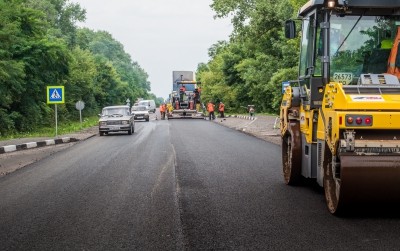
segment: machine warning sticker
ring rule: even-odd
[[[352,101],[358,102],[356,101],[362,102],[366,101],[373,102],[383,102],[384,100],[382,96],[378,95],[350,95]]]
[[[342,83],[342,84],[346,85],[350,84],[353,79],[354,78],[353,73],[337,72],[335,72],[332,79],[333,81]]]

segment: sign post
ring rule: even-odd
[[[82,130],[82,112],[81,112],[84,108],[85,107],[85,103],[83,101],[79,101],[77,102],[76,102],[75,106],[78,111],[79,109],[80,119],[80,126]]]
[[[57,104],[61,104],[65,103],[64,92],[64,86],[47,86],[47,104],[54,104],[55,106],[55,123],[56,129],[55,127],[55,132],[56,138],[58,135],[58,119],[57,108]]]

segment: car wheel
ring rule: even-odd
[[[133,131],[133,127],[131,123],[130,129],[128,131],[128,135],[132,135]]]
[[[104,132],[99,132],[100,136],[104,136]]]
[[[149,122],[149,118],[146,118],[146,121]]]

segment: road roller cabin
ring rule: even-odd
[[[400,0],[339,0],[333,1],[315,0],[309,2],[300,9],[299,18],[303,22],[301,31],[296,31],[296,21],[288,20],[285,24],[285,34],[287,38],[294,38],[298,32],[301,36],[301,47],[298,79],[290,82],[283,95],[280,112],[282,147],[283,173],[285,182],[289,185],[297,185],[302,178],[311,178],[324,188],[327,207],[331,213],[337,215],[359,206],[374,206],[399,205],[400,199],[400,86],[398,78],[400,70],[400,55],[397,51],[400,39]]]

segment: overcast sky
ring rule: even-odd
[[[211,0],[91,0],[69,0],[80,4],[87,11],[86,22],[80,25],[95,30],[107,30],[118,41],[122,43],[127,53],[148,73],[151,84],[151,92],[158,97],[167,98],[172,89],[172,70],[196,71],[198,63],[209,61],[208,48],[219,40],[228,40],[232,29],[229,19],[213,19],[214,12],[210,8]]]

